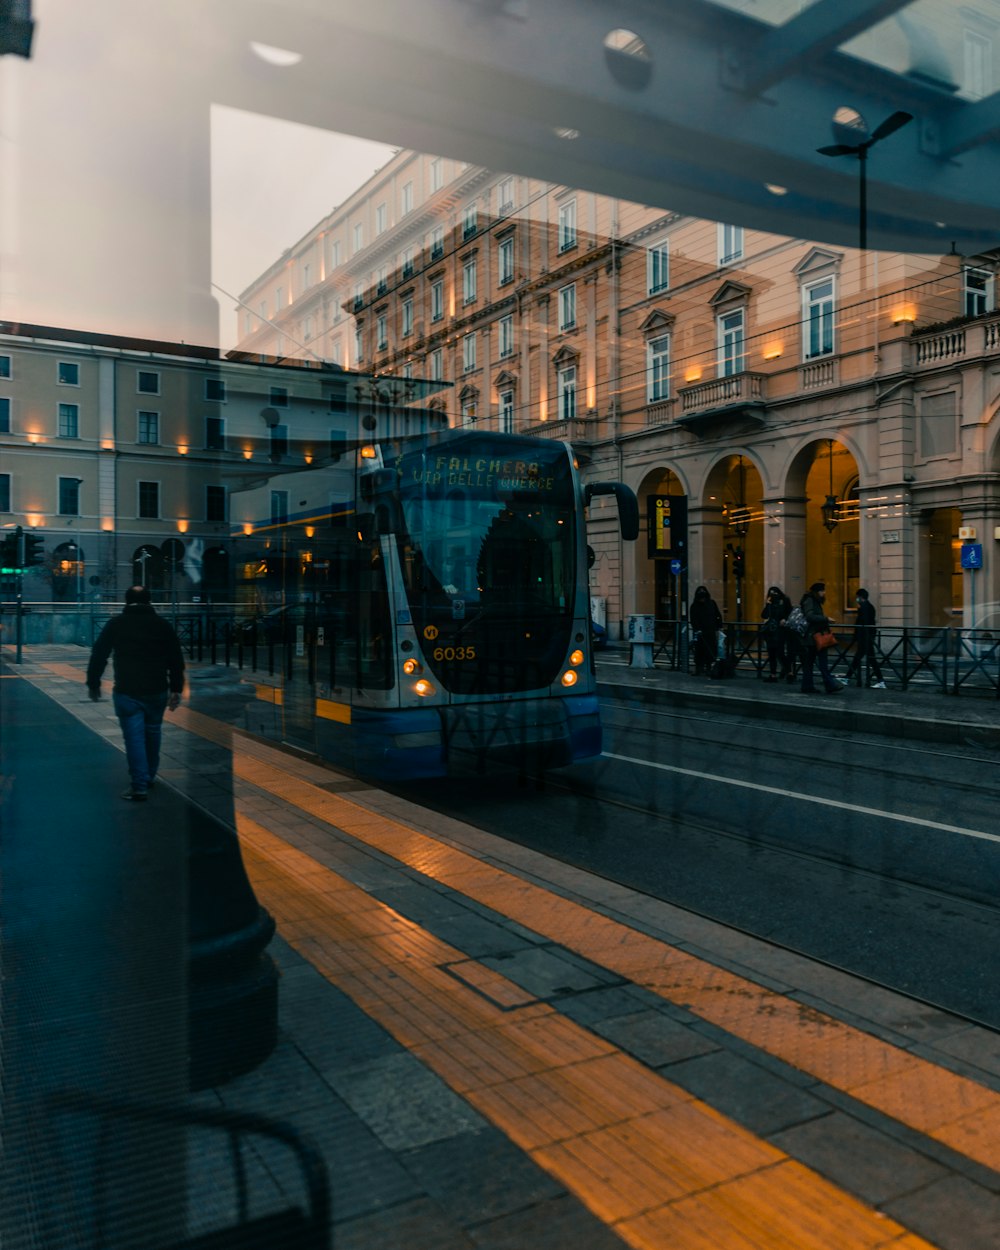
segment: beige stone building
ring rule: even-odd
[[[860,253],[662,212],[593,194],[406,151],[397,155],[260,277],[240,298],[241,348],[251,352],[330,359],[392,377],[441,379],[449,384],[448,420],[571,440],[589,475],[622,478],[636,490],[644,513],[656,518],[656,497],[683,495],[687,510],[686,588],[707,584],[730,620],[757,620],[768,584],[777,583],[796,599],[814,579],[825,578],[834,615],[848,615],[858,585],[869,587],[885,624],[970,624],[973,592],[980,604],[999,599],[1000,455],[997,420],[1000,330],[995,298],[996,258]],[[594,593],[606,600],[613,627],[634,611],[676,616],[680,586],[666,549],[619,545],[608,507],[593,505]],[[971,529],[983,547],[981,571],[962,573],[959,549]]]

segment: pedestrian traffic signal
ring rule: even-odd
[[[44,545],[43,540],[40,536],[26,531],[24,538],[24,566],[29,567],[43,563],[44,559]]]

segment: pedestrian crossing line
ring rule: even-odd
[[[335,985],[563,1185],[635,1250],[814,1250],[933,1250],[930,1244],[731,1121],[597,1035],[540,1002],[506,1009],[448,975],[447,966],[469,958],[248,817],[237,817],[248,873],[260,901],[273,913],[283,937]]]
[[[332,794],[307,779],[327,772],[184,706],[175,715],[175,724],[231,750],[234,774],[263,791],[310,814],[358,840],[661,997],[994,1171],[1000,1171],[1000,1093],[795,1000],[632,928],[407,825],[383,816],[347,797]],[[82,675],[70,665],[45,664],[45,668],[80,683]]]

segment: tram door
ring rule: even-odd
[[[314,552],[308,548],[297,551],[295,558],[286,562],[285,608],[282,632],[282,737],[288,744],[310,751],[315,749],[316,673],[316,629]]]

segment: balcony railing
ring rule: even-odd
[[[681,406],[681,414],[685,415],[743,404],[762,404],[765,400],[765,375],[747,372],[743,372],[678,389]]]
[[[800,384],[802,390],[813,390],[837,387],[839,383],[839,359],[834,356],[829,356],[803,364],[800,373]]]
[[[952,363],[1000,353],[1000,316],[995,316],[988,320],[972,319],[962,323],[922,331],[916,329],[912,335],[916,366],[934,366],[944,363]]]

